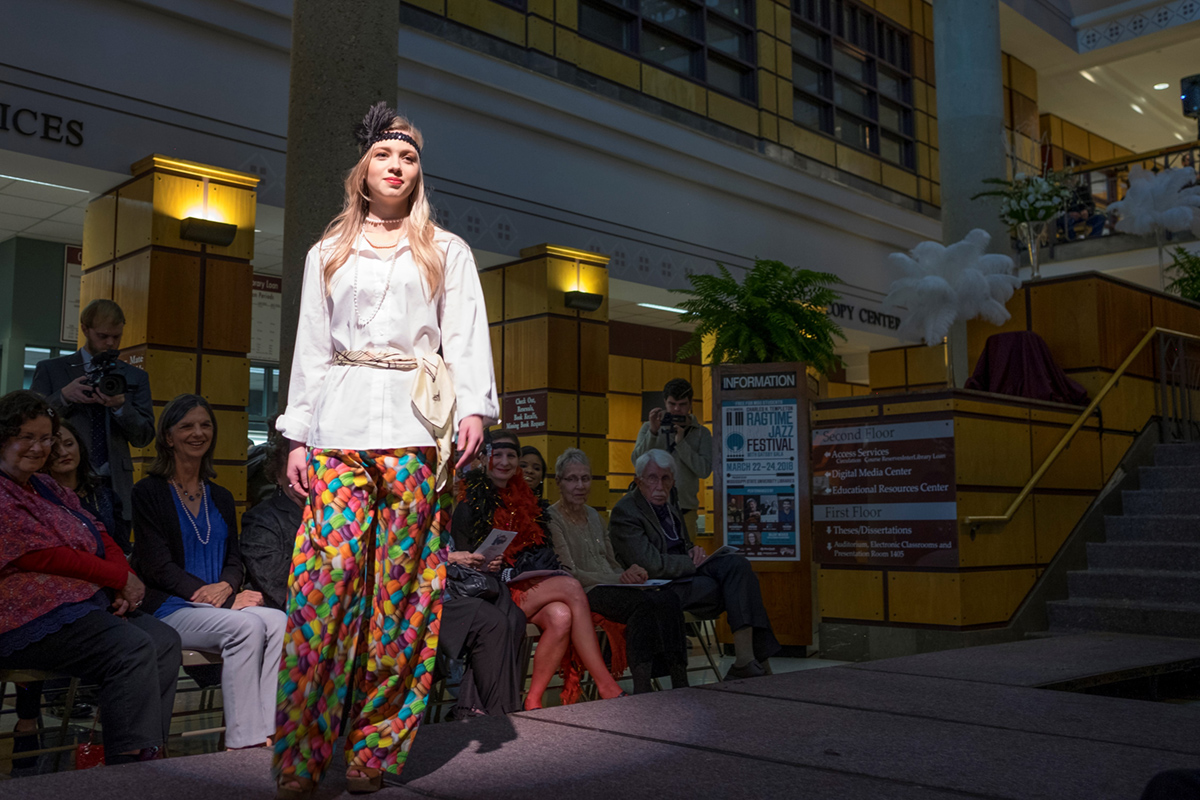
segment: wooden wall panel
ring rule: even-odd
[[[912,386],[934,384],[947,384],[946,349],[944,345],[933,346],[919,346],[906,349],[907,385]]]
[[[904,387],[906,384],[905,349],[893,349],[871,352],[868,356],[868,366],[871,391]]]
[[[608,360],[608,366],[609,382],[608,391],[633,393],[640,395],[642,388],[642,359],[616,355],[609,355]]]
[[[962,625],[975,625],[1005,622],[1010,618],[1036,581],[1037,574],[1034,568],[963,573],[960,577],[962,590]]]
[[[609,359],[609,338],[607,325],[583,322],[579,323],[579,349],[580,357],[579,390],[583,392],[596,393],[606,393],[610,388],[608,379]]]
[[[546,386],[550,388],[578,391],[580,379],[580,361],[578,355],[580,323],[576,320],[548,317],[548,338],[541,343],[543,351],[549,350],[547,377]]]
[[[504,305],[503,301],[504,293],[504,269],[495,269],[478,273],[484,298],[489,325],[503,321]]]
[[[643,391],[660,391],[671,379],[682,378],[690,380],[691,374],[691,368],[688,364],[676,362],[647,359],[643,359],[642,381]]]
[[[1155,295],[1152,299],[1152,321],[1154,326],[1162,327],[1181,332],[1200,336],[1200,306]]]
[[[208,189],[208,210],[210,219],[236,225],[238,231],[232,243],[225,247],[209,246],[207,252],[213,255],[249,261],[254,258],[254,232],[256,217],[256,192],[245,187],[233,187],[210,182]]]
[[[197,347],[199,331],[200,270],[198,257],[156,250],[151,257],[151,272],[150,295],[147,304],[147,343],[186,347]]]
[[[1067,495],[1060,495],[1038,492],[1034,498],[1034,509],[1036,524],[1036,554],[1035,563],[1045,564],[1052,560],[1065,540],[1090,506],[1093,500],[1093,496]]]
[[[609,457],[609,444],[605,439],[584,436],[579,438],[577,446],[587,455],[592,468],[593,477],[606,476]],[[562,450],[554,453],[553,458],[547,457],[548,462],[552,465]],[[595,484],[601,481],[594,481]]]
[[[247,406],[249,402],[250,380],[250,362],[248,358],[218,355],[204,354],[201,361],[200,392],[211,404],[220,405]]]
[[[706,376],[704,368],[698,365],[692,365],[691,370],[691,375],[689,379],[693,387],[694,393],[694,399],[698,401],[704,401],[709,395],[707,384]],[[699,419],[705,421],[704,417]]]
[[[151,292],[151,252],[147,250],[136,255],[117,261],[111,268],[113,281],[112,298],[122,309],[127,319],[122,340],[124,345],[129,346],[147,343],[150,323],[149,314],[153,312],[149,307]],[[186,307],[188,300],[181,297],[182,302]],[[191,346],[196,344],[193,338]]]
[[[632,456],[634,442],[622,442],[609,440],[608,445],[608,474],[627,474],[632,475],[634,471]]]
[[[196,179],[167,174],[156,173],[151,176],[153,183],[153,212],[151,234],[154,245],[199,252],[202,246],[198,243],[182,239],[180,235],[180,220],[189,217],[198,217],[215,220],[218,214],[205,212],[203,182]]]
[[[1124,285],[1100,280],[1097,285],[1098,312],[1100,321],[1101,365],[1113,371],[1124,361],[1151,327],[1153,318],[1151,297],[1149,293]],[[1156,374],[1152,348],[1147,348],[1131,365],[1127,373],[1152,378]]]
[[[1069,445],[1058,457],[1037,485],[1042,489],[1080,489],[1098,491],[1104,482],[1101,472],[1102,464],[1099,432],[1083,429],[1076,433]],[[1066,433],[1067,428],[1035,424],[1031,427],[1032,469],[1037,470]]]
[[[820,616],[828,618],[857,619],[881,622],[883,618],[883,572],[871,570],[847,570],[823,569],[818,572],[818,599]]]
[[[156,454],[156,448],[153,440],[146,447],[140,448],[130,446],[130,453],[135,465],[141,463],[140,459],[145,460],[154,458]],[[153,407],[155,429],[157,432],[157,425],[165,406],[157,405]],[[156,381],[152,379],[151,384],[152,393],[156,391]],[[135,473],[135,482],[139,479]],[[148,460],[145,465],[148,467]]]
[[[610,439],[623,440],[635,440],[643,421],[641,411],[642,404],[640,396],[611,394],[608,397],[608,429],[607,433]]]
[[[543,258],[507,265],[503,270],[505,286],[504,320],[512,320],[547,313],[547,282],[546,263]]]
[[[86,208],[83,235],[82,269],[87,269],[113,259],[115,251],[116,217],[117,197],[116,193],[109,193],[92,200]]]
[[[489,333],[494,374],[498,389],[501,393],[505,391],[503,367],[504,367],[504,327],[499,325],[489,327]]]
[[[594,434],[607,436],[609,427],[608,398],[603,396],[580,395],[579,400],[579,433],[584,434]]]
[[[601,304],[594,312],[578,312],[579,318],[607,322],[609,318],[609,275],[607,267],[584,262],[579,264],[578,270],[579,278],[579,288],[585,291],[602,294],[604,299]]]
[[[196,379],[197,358],[194,353],[181,352],[172,350],[164,350],[148,347],[145,356],[145,368],[151,377],[150,386],[153,400],[159,402],[169,401],[180,394],[197,392]]]
[[[888,609],[890,622],[954,626],[962,625],[960,586],[960,575],[954,573],[908,572],[888,572]]]
[[[112,299],[114,287],[114,266],[110,264],[104,267],[92,270],[81,275],[80,302],[81,309],[95,299]],[[140,343],[130,339],[127,332],[124,339],[127,343],[136,344]],[[77,339],[79,346],[83,345],[82,331],[80,330]],[[126,332],[129,327],[127,321]]]
[[[1045,340],[1056,363],[1065,370],[1097,367],[1101,362],[1098,310],[1097,279],[1031,286],[1029,290],[1033,329]]]
[[[1110,433],[1106,432],[1101,437],[1102,476],[1104,481],[1109,480],[1115,470],[1134,441],[1134,436],[1130,434]]]
[[[543,317],[505,325],[505,345],[503,349],[504,393],[525,391],[547,387],[548,355],[546,344],[548,340],[548,318]]]
[[[955,429],[956,480],[959,486],[976,485],[1022,487],[1031,475],[1031,455],[1029,426],[1024,423],[972,418],[956,417],[954,421]]]
[[[218,410],[213,410],[217,421],[218,433],[216,447],[214,451],[214,458],[223,461],[245,461],[247,452],[248,430],[248,414],[243,411]]]
[[[1011,315],[1009,320],[999,327],[979,318],[967,322],[968,340],[968,358],[970,367],[973,371],[989,337],[999,333],[1022,331],[1027,330],[1026,299],[1025,289],[1018,289],[1005,306]]]
[[[1033,563],[1036,550],[1033,500],[1027,499],[1019,508],[1010,523],[984,525],[972,536],[966,527],[960,528],[959,541],[959,567],[972,567],[997,566]],[[1017,492],[958,492],[958,519],[975,515],[1002,515],[1017,496]]]
[[[252,305],[252,285],[253,271],[250,263],[218,260],[209,258],[206,265],[204,293],[205,300],[203,338],[203,348],[247,354],[251,347]]]
[[[545,284],[542,289],[546,299],[546,308],[549,313],[575,317],[579,317],[579,312],[566,306],[565,299],[565,291],[574,291],[577,287],[583,291],[591,291],[586,288],[578,285],[576,267],[574,262],[558,258],[547,258],[542,261],[545,277]]]
[[[578,395],[559,392],[547,392],[547,421],[549,430],[557,432],[578,432]]]
[[[246,466],[234,464],[215,464],[214,467],[217,473],[216,483],[230,491],[236,501],[241,502],[247,500],[248,486],[248,470]]]
[[[117,220],[114,258],[119,258],[151,244],[151,232],[154,209],[153,204],[153,175],[146,175],[118,190],[117,195]]]

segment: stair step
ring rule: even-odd
[[[1159,466],[1186,465],[1200,465],[1200,444],[1167,444],[1154,446],[1154,465]]]
[[[1106,537],[1109,542],[1133,541],[1148,541],[1193,543],[1200,542],[1200,514],[1194,515],[1143,515],[1105,516]]]
[[[1051,630],[1078,630],[1193,638],[1200,638],[1200,603],[1183,604],[1085,599],[1072,598],[1064,601],[1047,602]]]
[[[1188,489],[1128,490],[1122,491],[1123,513],[1131,515],[1184,515],[1200,511],[1200,488]]]
[[[1127,569],[1160,570],[1182,572],[1200,572],[1200,543],[1180,542],[1124,542],[1088,542],[1087,547],[1087,561],[1090,569]]]
[[[1158,466],[1148,467],[1144,466],[1139,468],[1139,485],[1142,490],[1169,489],[1189,489],[1200,490],[1200,465],[1194,466]]]
[[[1073,599],[1085,598],[1173,603],[1200,603],[1200,572],[1186,572],[1162,570],[1112,569],[1090,569],[1085,571],[1073,571],[1068,573],[1069,596]]]

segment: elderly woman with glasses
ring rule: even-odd
[[[76,494],[40,472],[51,452],[58,423],[46,401],[31,391],[15,391],[0,398],[0,669],[32,669],[65,674],[99,684],[100,716],[108,765],[158,757],[167,739],[181,654],[180,639],[173,629],[139,610],[146,589],[102,524],[83,509]]]
[[[635,564],[624,569],[617,560],[605,526],[597,511],[587,504],[592,482],[590,461],[582,450],[568,447],[556,460],[555,477],[562,498],[549,507],[549,525],[555,550],[560,560],[585,589],[591,610],[608,620],[625,625],[624,640],[635,693],[651,692],[653,677],[670,674],[673,689],[687,685],[687,644],[681,602],[673,592],[641,586],[648,580],[647,570]]]

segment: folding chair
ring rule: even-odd
[[[56,678],[69,677],[69,683],[65,700],[64,713],[61,724],[58,729],[60,745],[21,752],[20,758],[36,757],[44,754],[57,753],[55,764],[55,772],[61,767],[61,754],[76,749],[76,743],[65,744],[70,724],[70,711],[73,707],[80,679],[51,672],[35,670],[12,669],[0,671],[0,713],[16,713],[2,710],[3,700],[7,696],[6,683],[13,683],[15,696],[16,684],[43,681]],[[16,738],[15,730],[11,732],[0,733],[0,740]],[[40,725],[33,731],[39,735],[50,730]],[[10,765],[14,756],[9,756]]]
[[[199,708],[189,711],[173,711],[171,720],[212,713],[216,708],[215,701],[219,686],[199,687],[200,697]],[[194,666],[217,665],[224,663],[219,654],[201,651],[184,649],[182,653],[182,667]],[[224,749],[224,735],[226,728],[224,723],[223,700],[221,726],[194,730],[186,730],[176,734],[172,734],[170,738],[187,738],[211,734],[220,734],[218,741],[218,750]]]
[[[718,683],[724,680],[712,650],[718,646],[714,621],[699,618],[690,613],[685,611],[684,615],[685,625],[689,636],[694,636],[698,641],[708,662],[708,666],[689,667],[688,672],[704,672],[711,669]]]

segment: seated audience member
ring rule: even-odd
[[[202,397],[186,393],[175,398],[164,409],[158,423],[155,442],[156,456],[147,476],[134,486],[135,558],[147,585],[145,608],[177,630],[185,648],[217,653],[224,659],[221,680],[226,721],[226,742],[230,750],[267,744],[275,729],[277,680],[287,616],[277,609],[263,607],[263,597],[258,591],[242,590],[243,569],[238,542],[236,513],[232,493],[212,481],[216,475],[212,463],[218,432],[213,411]]]
[[[780,650],[763,604],[758,580],[747,560],[738,554],[720,556],[706,561],[705,551],[691,542],[678,509],[668,502],[674,482],[674,460],[662,450],[650,450],[641,456],[635,465],[636,485],[616,503],[610,515],[610,536],[617,559],[624,565],[640,564],[652,578],[690,578],[685,581],[673,581],[671,587],[679,595],[684,609],[702,618],[715,618],[725,611],[734,637],[735,661],[726,678],[760,677],[768,671],[767,659]]]
[[[133,552],[130,542],[130,526],[125,518],[119,497],[104,483],[96,475],[92,469],[88,450],[74,426],[66,420],[61,420],[52,453],[44,470],[61,486],[75,492],[83,508],[104,525],[105,529],[127,556]]]
[[[455,551],[452,540],[449,544],[447,584],[443,597],[443,608],[439,638],[439,653],[448,659],[464,659],[465,670],[459,687],[456,704],[448,719],[461,719],[484,715],[497,716],[521,710],[521,667],[519,660],[527,622],[524,612],[514,604],[510,593],[494,575],[486,576],[487,586],[477,594],[467,594],[466,581],[460,578],[458,569],[466,568],[480,572],[500,570],[504,562],[499,556],[489,565],[476,553]]]
[[[306,495],[298,492],[289,484],[286,474],[288,449],[286,441],[276,438],[267,449],[265,471],[276,481],[275,493],[243,514],[240,547],[245,573],[245,588],[260,593],[263,598],[263,606],[287,612],[288,594],[287,580],[292,571],[292,559],[297,534],[303,517]]]
[[[519,464],[524,480],[538,499],[542,499],[544,495],[543,489],[546,470],[546,461],[538,449],[532,446],[524,446],[521,450]]]
[[[561,669],[565,681],[561,694],[564,705],[578,700],[582,667],[591,672],[601,697],[606,699],[624,695],[603,661],[586,595],[576,579],[566,574],[520,579],[525,572],[561,569],[545,526],[544,509],[522,477],[517,476],[520,448],[519,438],[513,432],[501,430],[491,434],[487,469],[468,472],[459,483],[459,503],[452,517],[451,528],[455,551],[466,552],[477,550],[494,528],[517,533],[504,552],[497,576],[506,586],[516,604],[542,632],[534,659],[531,687],[523,707],[528,710],[542,707],[542,698],[553,675]]]
[[[39,472],[50,455],[58,423],[45,400],[31,391],[14,391],[0,399],[0,669],[32,669],[64,673],[98,685],[106,764],[117,764],[158,757],[167,739],[181,657],[179,635],[140,609],[146,588],[129,566],[121,550],[100,523],[82,508],[78,496]],[[36,749],[37,698],[31,713],[23,708],[15,727],[14,751]]]
[[[560,560],[586,590],[590,608],[607,619],[624,625],[627,658],[632,674],[635,693],[650,692],[652,679],[660,674],[670,674],[673,689],[687,685],[687,644],[682,607],[678,596],[670,590],[623,588],[611,584],[637,584],[647,581],[647,571],[635,564],[625,569],[617,562],[604,523],[595,509],[587,505],[592,480],[590,461],[582,450],[568,447],[556,460],[555,478],[562,499],[549,507],[549,525],[555,550]]]

